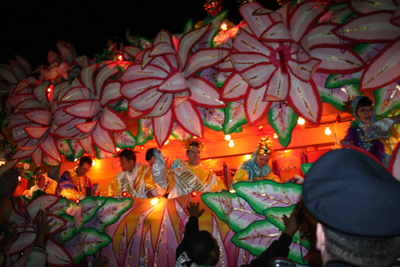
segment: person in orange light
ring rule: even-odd
[[[125,149],[118,154],[122,170],[122,171],[118,173],[116,177],[112,178],[108,190],[108,197],[129,197],[142,198],[142,199],[154,197],[160,195],[164,195],[167,190],[157,187],[153,180],[151,172],[149,166],[137,162],[135,152],[129,149]]]
[[[237,171],[233,179],[233,184],[242,181],[248,181],[253,182],[261,180],[272,180],[277,182],[281,182],[281,178],[273,173],[268,165],[272,153],[274,149],[274,145],[273,141],[269,137],[261,138],[256,150],[252,155],[251,159],[244,162],[239,166]]]
[[[65,171],[61,176],[59,180],[59,183],[56,189],[56,194],[65,197],[69,200],[81,200],[87,196],[94,195],[95,191],[90,178],[86,175],[90,170],[92,166],[92,158],[85,156],[80,158],[78,166],[74,169],[70,169]]]
[[[35,185],[30,188],[29,190],[25,190],[23,194],[24,195],[28,198],[32,198],[33,194],[38,190],[40,190],[48,194],[55,194],[56,189],[58,185],[58,183],[52,179],[48,177],[48,170],[49,168],[47,166],[41,165],[34,172]]]

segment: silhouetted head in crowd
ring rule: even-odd
[[[186,249],[186,252],[189,258],[195,263],[199,265],[209,265],[214,266],[218,263],[219,259],[219,246],[215,238],[207,231],[200,231],[195,234],[191,236]]]

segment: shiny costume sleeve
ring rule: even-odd
[[[119,182],[117,178],[117,176],[116,176],[111,179],[108,189],[108,197],[120,197],[121,195],[121,191]]]
[[[233,184],[243,181],[249,182],[247,170],[237,170],[233,179]],[[270,180],[281,183],[281,181],[280,177],[271,172],[264,177],[255,177],[256,182],[257,181],[264,180]]]
[[[58,185],[56,189],[56,195],[60,196],[65,197],[69,200],[75,200],[79,198],[79,194],[75,186],[71,180],[71,177],[69,171],[67,170],[60,177]]]
[[[151,190],[156,187],[156,185],[153,179],[151,170],[145,165],[141,165],[139,168],[138,175],[138,179],[144,179],[145,185],[145,191],[147,191]]]
[[[51,179],[49,184],[46,189],[46,193],[49,194],[55,194],[57,186],[58,186],[58,183],[55,181]]]

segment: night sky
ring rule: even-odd
[[[76,0],[50,0],[27,1],[15,0],[17,1],[8,1],[0,7],[0,26],[1,46],[0,63],[8,63],[6,59],[15,59],[13,55],[17,54],[27,58],[34,68],[37,64],[47,64],[47,54],[49,50],[57,51],[56,45],[57,41],[62,40],[70,43],[76,48],[78,55],[87,55],[92,58],[106,47],[107,40],[113,38],[127,45],[125,35],[128,28],[131,35],[137,35],[152,39],[162,27],[173,33],[182,33],[185,23],[191,18],[194,23],[204,19],[207,14],[204,7],[204,0],[168,0],[157,1],[151,0],[143,1],[133,0],[129,1],[123,0],[108,1]],[[238,11],[236,0],[224,0],[222,10],[228,10],[228,19],[237,25],[242,19]],[[265,7],[274,10],[279,8],[275,0],[258,1]]]

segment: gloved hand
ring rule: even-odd
[[[164,159],[162,154],[160,150],[156,149],[154,149],[154,156],[156,160],[154,163],[152,167],[152,173],[153,179],[156,185],[161,188],[166,190],[168,185],[166,172],[164,168],[165,168]]]
[[[371,132],[378,137],[386,136],[388,133],[390,128],[394,123],[395,122],[391,119],[389,118],[385,118],[381,120],[376,122],[371,125]]]

